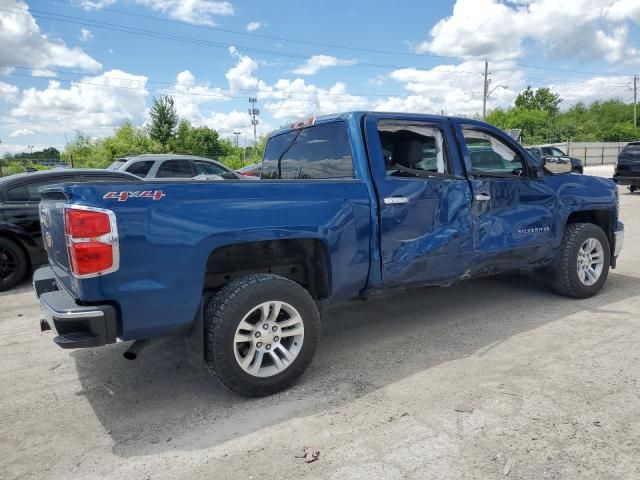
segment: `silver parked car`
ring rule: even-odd
[[[141,155],[121,158],[111,164],[108,169],[128,172],[145,179],[185,179],[208,180],[235,179],[241,178],[239,174],[217,161],[201,157],[187,155],[169,154],[145,154]]]

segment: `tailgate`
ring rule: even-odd
[[[76,297],[76,285],[70,272],[69,260],[64,229],[64,209],[67,199],[62,186],[53,186],[41,189],[40,218],[42,233],[43,244],[48,256],[50,265],[58,279],[66,289]]]

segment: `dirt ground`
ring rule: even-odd
[[[39,478],[180,479],[352,479],[483,479],[500,478],[527,479],[640,478],[640,220],[640,196],[621,191],[622,218],[626,225],[626,245],[600,296],[579,302],[552,294],[542,280],[530,277],[502,277],[471,282],[446,289],[422,289],[386,298],[354,303],[328,311],[320,351],[308,372],[294,388],[273,397],[247,400],[234,395],[188,365],[181,341],[160,341],[150,346],[135,363],[123,359],[124,344],[79,351],[62,351],[51,342],[52,334],[39,332],[39,309],[29,284],[0,296],[0,479]],[[320,448],[320,459],[308,465],[299,457],[305,445]]]

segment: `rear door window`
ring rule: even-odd
[[[434,174],[447,175],[451,174],[451,169],[445,150],[442,131],[436,126],[423,123],[392,120],[380,120],[378,124],[378,132],[381,144],[387,176],[430,177]]]
[[[125,169],[126,171],[142,178],[146,177],[154,163],[154,161],[150,160],[148,161],[141,161],[135,162]]]
[[[181,160],[175,159],[173,160],[165,160],[160,166],[156,175],[157,178],[192,178],[194,175],[191,168],[191,164],[190,160]]]
[[[287,132],[271,138],[266,147],[262,170],[262,179],[330,179],[353,178],[354,174],[352,156],[346,123],[339,121]]]
[[[39,202],[41,198],[39,193],[39,189],[44,186],[71,181],[73,177],[59,177],[61,178],[50,179],[43,181],[34,182],[14,187],[7,190],[7,200],[17,202]]]
[[[227,171],[227,170],[220,166],[212,162],[194,160],[193,163],[196,176],[197,175],[221,175]]]

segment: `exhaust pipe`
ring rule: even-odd
[[[123,354],[124,358],[128,360],[135,360],[143,349],[147,347],[150,342],[147,338],[143,340],[137,340],[132,343],[129,347]]]

